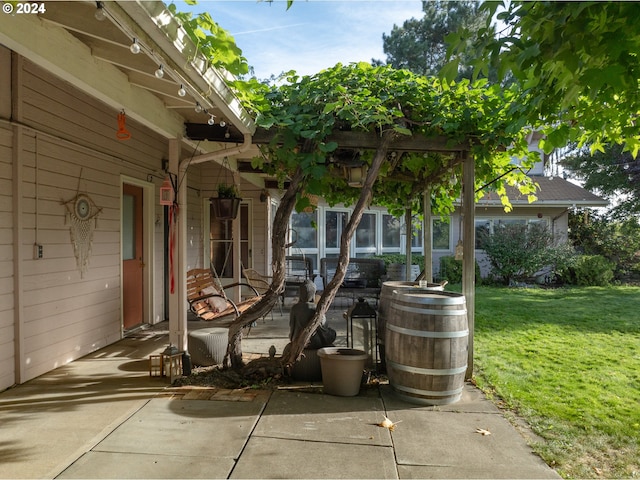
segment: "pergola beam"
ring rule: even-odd
[[[453,153],[469,151],[473,143],[469,140],[462,142],[454,142],[446,137],[427,137],[419,135],[405,136],[400,135],[391,142],[390,150],[402,152],[424,152]],[[374,132],[340,131],[334,131],[326,138],[324,142],[336,142],[341,149],[354,149],[375,150],[379,144],[380,135]],[[197,123],[186,123],[186,136],[194,141],[203,140],[218,142],[237,143],[239,139],[232,136],[225,138],[226,131],[220,127]],[[276,129],[269,129],[258,128],[252,137],[252,143],[258,145],[269,144],[277,134]]]

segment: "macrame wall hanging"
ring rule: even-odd
[[[88,269],[93,237],[93,232],[97,225],[97,218],[103,209],[98,207],[88,194],[79,192],[80,180],[79,178],[78,189],[78,193],[72,198],[61,203],[66,207],[65,224],[70,224],[70,237],[76,259],[77,266],[83,279]]]

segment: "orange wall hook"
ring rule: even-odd
[[[120,140],[127,140],[131,138],[131,134],[126,128],[126,115],[123,109],[117,116],[118,127],[118,131],[116,133],[116,137]]]

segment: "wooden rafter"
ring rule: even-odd
[[[462,142],[454,141],[445,137],[427,137],[416,135],[411,137],[399,135],[391,144],[390,151],[405,152],[422,152],[447,153],[469,151],[473,142],[469,139]],[[374,132],[342,131],[335,131],[326,138],[327,142],[336,141],[341,149],[352,149],[375,150],[380,143],[380,136]],[[197,123],[186,123],[186,136],[192,140],[207,140],[215,142],[237,143],[243,139],[232,136],[225,138],[225,130],[220,127]],[[252,142],[257,145],[267,144],[274,138],[277,133],[275,129],[258,128],[252,138]]]

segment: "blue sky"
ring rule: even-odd
[[[182,2],[175,2],[180,11],[209,12],[214,20],[233,35],[237,44],[242,50],[250,65],[254,67],[256,76],[261,79],[292,69],[303,75],[312,74],[339,62],[346,63],[362,61],[370,62],[372,58],[386,60],[382,47],[382,34],[390,32],[394,24],[400,25],[411,17],[422,18],[421,0],[296,0],[287,12],[285,0],[277,0],[272,3],[249,0],[201,0],[193,7],[188,7]]]

